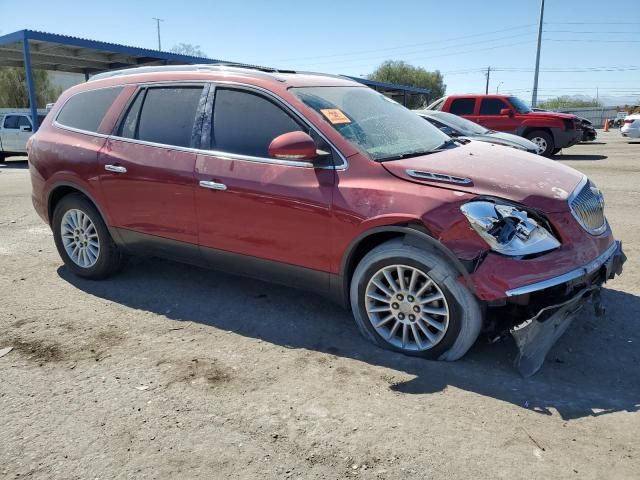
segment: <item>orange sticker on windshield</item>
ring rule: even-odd
[[[320,112],[333,124],[340,124],[351,123],[348,117],[339,109],[321,109]]]

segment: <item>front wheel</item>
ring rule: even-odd
[[[458,281],[459,274],[442,255],[433,250],[404,244],[402,240],[392,240],[377,247],[367,254],[358,265],[352,278],[350,293],[351,305],[355,320],[364,337],[381,347],[411,355],[443,360],[456,360],[464,355],[475,341],[480,331],[482,320],[479,305],[469,290]]]
[[[540,154],[546,157],[551,157],[555,149],[555,146],[553,138],[548,132],[541,130],[536,130],[529,133],[524,137],[536,144],[541,151]]]

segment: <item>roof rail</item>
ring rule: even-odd
[[[130,75],[161,72],[186,72],[234,70],[254,70],[266,73],[297,73],[293,70],[285,70],[248,64],[224,62],[219,63],[187,65],[175,65],[147,66],[117,70],[97,74],[91,77],[89,81],[99,80],[103,79]]]

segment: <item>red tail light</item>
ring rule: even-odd
[[[630,124],[634,123],[634,120],[632,119],[625,119],[624,122],[626,124]]]

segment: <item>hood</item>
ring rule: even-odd
[[[528,118],[530,117],[544,119],[548,118],[553,119],[579,120],[576,115],[563,113],[542,111],[533,111],[526,114]]]
[[[529,151],[537,152],[538,148],[536,144],[520,136],[503,132],[493,131],[488,133],[473,135],[466,135],[465,138],[483,142],[495,143],[501,145],[523,148]]]
[[[383,162],[381,165],[391,174],[406,181],[480,195],[485,195],[503,198],[546,212],[563,212],[569,209],[567,200],[569,196],[583,178],[583,174],[571,168],[541,156],[510,148],[479,142],[470,142],[465,145],[418,157]],[[457,178],[448,180],[447,176]]]

